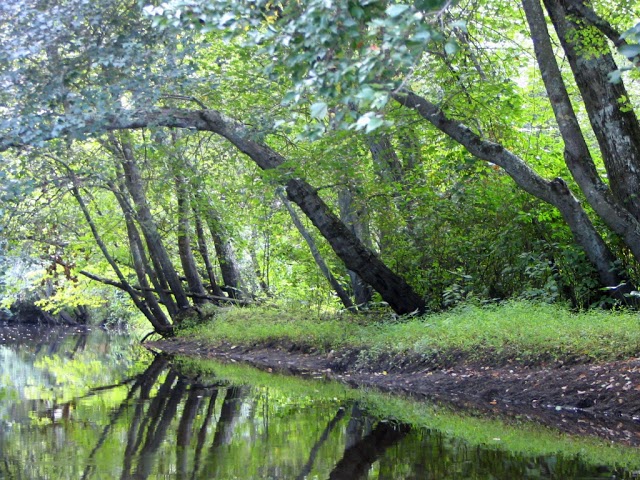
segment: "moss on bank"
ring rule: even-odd
[[[180,336],[194,337],[213,345],[224,343],[243,345],[285,346],[311,350],[321,353],[336,350],[361,351],[367,358],[405,356],[413,358],[423,358],[449,365],[456,360],[500,364],[511,362],[526,364],[537,364],[545,362],[583,362],[613,360],[640,355],[640,318],[636,312],[591,310],[586,312],[574,313],[561,306],[520,301],[484,307],[466,305],[447,312],[417,317],[395,319],[345,314],[330,316],[319,316],[310,310],[298,309],[283,310],[273,307],[233,308],[220,310],[203,322],[186,326],[178,332]]]

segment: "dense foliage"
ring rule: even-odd
[[[572,304],[576,307],[634,302],[639,277],[640,241],[640,128],[635,113],[637,71],[631,63],[638,54],[633,12],[637,2],[557,0],[490,1],[422,1],[405,4],[381,1],[309,0],[303,2],[176,0],[157,5],[109,0],[19,1],[0,6],[0,112],[2,259],[7,266],[0,286],[5,308],[29,290],[45,309],[61,311],[127,299],[158,331],[168,334],[186,311],[206,303],[242,305],[267,299],[306,304],[318,310],[340,307],[355,310],[387,304],[398,314],[437,310],[466,301],[488,302],[514,297]]]

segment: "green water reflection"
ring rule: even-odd
[[[164,357],[151,355],[132,345],[130,338],[97,332],[86,334],[63,332],[10,331],[0,329],[0,478],[13,479],[162,479],[166,478],[189,479],[488,479],[555,478],[559,479],[632,478],[633,473],[611,465],[595,465],[575,454],[531,455],[479,445],[459,437],[443,435],[438,429],[418,427],[383,417],[377,401],[338,385],[252,374],[250,369],[238,369],[232,376],[228,366],[207,363],[206,368],[181,365],[179,369]]]

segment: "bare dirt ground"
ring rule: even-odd
[[[496,366],[460,361],[444,367],[422,359],[400,358],[380,358],[363,362],[359,352],[333,352],[326,354],[304,351],[294,345],[240,346],[230,345],[210,346],[188,339],[171,339],[145,344],[166,353],[195,356],[226,361],[245,362],[263,370],[309,376],[322,376],[357,387],[373,387],[386,391],[430,400],[464,409],[475,414],[501,417],[508,421],[531,420],[572,434],[593,435],[617,442],[640,446],[640,359],[636,358],[602,364],[584,363],[538,365],[534,366],[512,365]]]

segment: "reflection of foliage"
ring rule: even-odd
[[[349,388],[341,384],[269,374],[249,367],[179,358],[171,368],[164,357],[149,358],[119,343],[108,349],[100,348],[101,343],[89,338],[86,348],[70,355],[77,343],[65,340],[63,348],[42,354],[38,362],[26,363],[32,354],[14,356],[31,369],[29,382],[43,390],[65,386],[80,391],[84,381],[85,393],[65,403],[40,399],[24,403],[25,418],[19,418],[14,410],[10,423],[0,425],[0,448],[6,461],[0,467],[0,478],[240,478],[326,478],[348,470],[347,460],[360,450],[370,454],[363,470],[389,478],[424,478],[417,469],[422,465],[439,473],[428,478],[445,478],[464,461],[470,479],[489,472],[497,478],[521,478],[524,468],[549,468],[557,478],[592,475],[595,471],[591,464],[640,466],[636,450],[605,447],[602,442],[564,437],[546,429],[521,425],[517,428],[493,421],[458,414],[419,402]],[[382,432],[395,432],[391,441],[379,438]],[[145,371],[123,382],[124,373],[140,372]],[[0,397],[0,409],[10,408]]]

